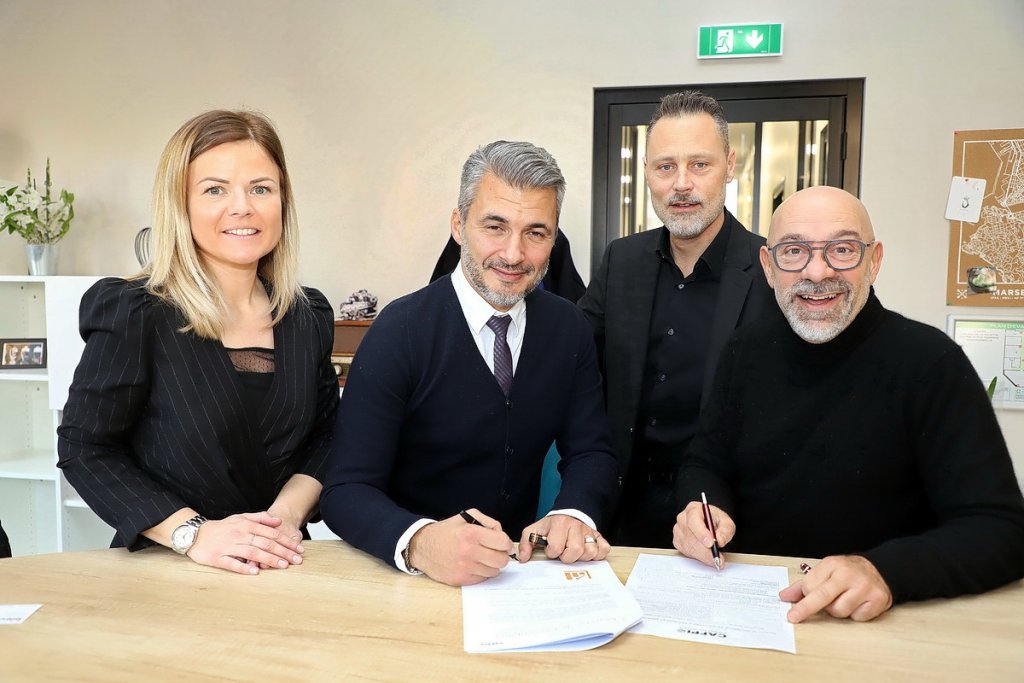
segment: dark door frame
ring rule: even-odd
[[[618,219],[609,220],[609,216],[617,216],[618,188],[611,180],[618,177],[621,127],[613,123],[641,109],[648,110],[666,95],[686,89],[697,89],[720,101],[729,119],[731,101],[736,103],[734,109],[765,100],[816,98],[828,97],[837,98],[837,112],[842,118],[841,148],[838,157],[841,162],[839,178],[829,178],[829,182],[859,197],[864,78],[744,83],[699,84],[614,88],[594,88],[594,136],[593,157],[591,270],[598,266],[608,243],[618,237]],[[613,153],[616,166],[612,169]]]

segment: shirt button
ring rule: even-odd
[[[667,335],[671,336],[674,335],[674,330],[673,328],[669,328],[667,331]]]
[[[685,287],[685,283],[680,283],[676,285],[678,290],[683,290]]]
[[[656,418],[651,418],[649,421],[649,425],[652,426],[656,426],[657,422]]]
[[[660,383],[666,381],[666,374],[661,374],[658,379]]]

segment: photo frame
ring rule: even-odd
[[[5,370],[42,369],[47,367],[47,340],[43,338],[0,338],[0,369]]]
[[[949,314],[947,318],[947,332],[961,347],[971,362],[988,391],[994,407],[1024,410],[1024,316],[984,316]]]

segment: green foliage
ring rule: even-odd
[[[38,191],[30,169],[27,172],[25,185],[0,189],[0,230],[5,230],[10,234],[18,234],[30,244],[55,244],[67,234],[74,215],[74,195],[66,190],[61,190],[55,199],[53,193],[49,159],[47,159],[46,171],[43,194]]]

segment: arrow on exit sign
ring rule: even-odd
[[[783,23],[766,23],[764,24],[740,24],[703,26],[699,27],[698,44],[698,59],[778,56],[782,54]]]

